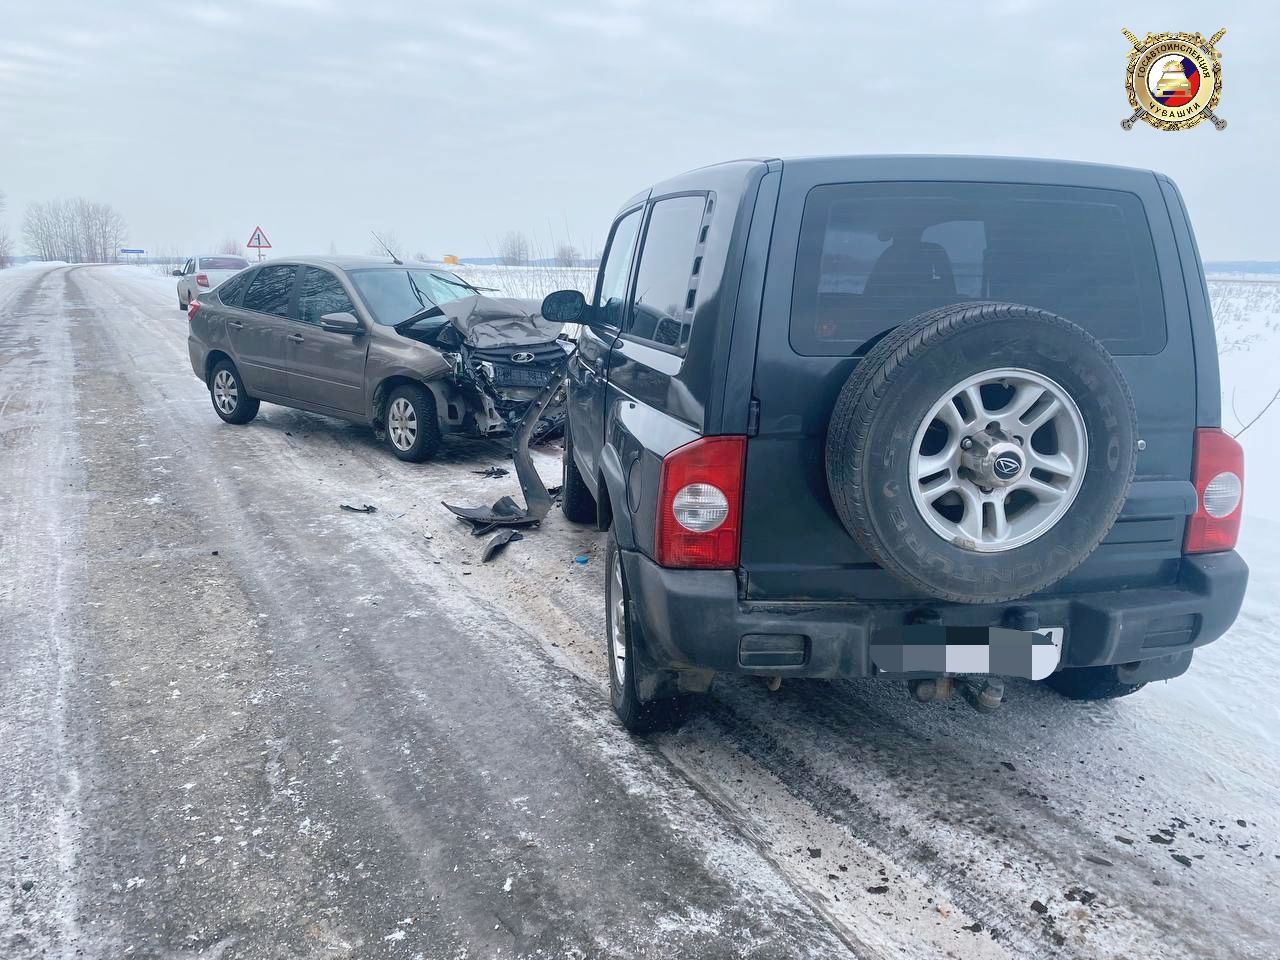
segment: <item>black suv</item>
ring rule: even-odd
[[[682,693],[704,691],[716,672],[778,676],[903,678],[920,700],[939,699],[959,687],[981,708],[1000,704],[1003,675],[1042,679],[1069,698],[1109,699],[1185,672],[1195,649],[1225,633],[1243,601],[1248,569],[1234,549],[1241,515],[1243,468],[1241,448],[1221,430],[1217,354],[1202,265],[1180,195],[1170,179],[1148,171],[1067,162],[963,157],[828,157],[730,162],[687,173],[635,195],[615,219],[591,304],[574,291],[551,294],[543,315],[585,324],[569,374],[563,508],[569,519],[609,529],[606,605],[614,707],[630,730],[668,722]]]

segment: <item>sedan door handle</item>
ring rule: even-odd
[[[304,341],[303,335],[297,333],[293,333],[288,336],[289,340],[300,343]]]
[[[230,320],[227,325],[234,329],[243,329],[243,322],[236,320]]]

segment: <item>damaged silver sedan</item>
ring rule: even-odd
[[[189,350],[193,371],[208,386],[214,410],[226,423],[247,424],[265,401],[370,424],[401,460],[422,461],[432,457],[447,432],[486,438],[516,431],[533,406],[560,379],[572,343],[562,338],[562,325],[542,318],[539,301],[491,297],[450,272],[421,265],[367,258],[333,257],[267,261],[241,273],[190,304]],[[564,417],[555,399],[535,414],[534,436],[551,434]]]

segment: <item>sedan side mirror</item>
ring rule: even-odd
[[[181,278],[184,275],[182,269],[173,269],[172,272],[172,276]]]
[[[322,330],[341,334],[358,335],[362,332],[362,324],[356,316],[349,312],[339,312],[320,316],[319,325]]]
[[[587,306],[584,295],[579,290],[560,290],[547,295],[543,300],[540,311],[543,318],[554,323],[574,323],[581,322]]]

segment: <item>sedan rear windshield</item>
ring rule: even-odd
[[[394,325],[427,308],[467,296],[474,295],[475,291],[467,286],[458,278],[449,274],[422,269],[369,268],[349,271],[349,275],[376,322],[383,325]]]
[[[1167,340],[1163,301],[1153,242],[1141,200],[1128,192],[1064,186],[954,182],[888,182],[822,185],[810,191],[804,208],[794,282],[790,337],[793,348],[803,355],[836,356],[854,353],[879,334],[927,310],[953,303],[981,300],[1011,301],[1047,309],[1084,327],[1116,354],[1158,354]]]
[[[205,257],[200,259],[200,269],[205,270],[227,270],[236,271],[248,267],[248,262],[243,258],[227,256],[221,257]]]

